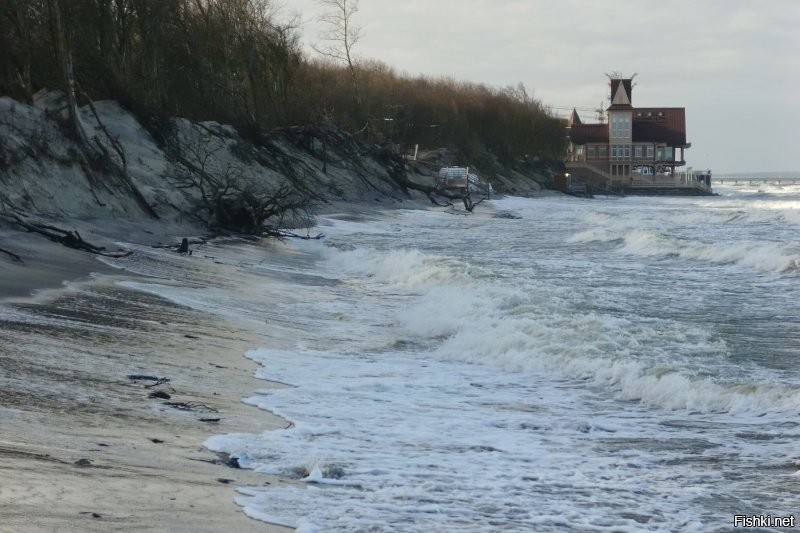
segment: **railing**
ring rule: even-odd
[[[679,173],[681,174],[668,175],[659,174],[650,176],[638,176],[634,174],[630,178],[630,186],[641,187],[652,187],[656,188],[661,187],[692,188],[707,190],[711,190],[710,182],[707,182],[699,176],[695,176],[690,173]]]
[[[568,158],[568,162],[575,163],[585,163],[589,164],[600,163],[604,164],[613,163],[629,163],[633,165],[656,165],[656,164],[672,166],[682,166],[686,164],[686,160],[680,160],[661,158],[648,157],[648,158],[629,156],[614,156],[594,157],[578,156],[573,154]]]
[[[790,178],[758,177],[720,177],[716,178],[713,178],[712,181],[719,184],[731,183],[736,184],[745,183],[752,185],[757,183],[762,184],[773,184],[777,185],[790,184],[796,184],[800,183],[800,178]]]

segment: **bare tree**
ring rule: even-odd
[[[361,107],[361,99],[354,57],[353,48],[362,36],[362,28],[354,23],[353,19],[359,8],[359,0],[315,0],[324,10],[319,19],[325,27],[320,36],[326,44],[313,47],[316,51],[322,55],[346,64],[351,76],[356,103]]]
[[[212,228],[219,228],[257,235],[267,235],[276,237],[295,236],[282,229],[286,223],[291,224],[299,220],[306,221],[312,219],[313,198],[288,180],[273,183],[247,176],[243,168],[226,159],[222,153],[228,149],[219,138],[202,132],[187,142],[181,142],[177,133],[169,142],[169,152],[174,164],[174,181],[177,188],[194,190],[198,193],[200,202],[198,215]]]

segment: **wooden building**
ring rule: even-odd
[[[684,153],[691,145],[686,142],[685,108],[672,107],[633,107],[632,100],[633,78],[624,78],[617,75],[610,75],[610,105],[606,110],[607,120],[597,123],[583,123],[574,108],[567,124],[569,146],[567,159],[565,163],[571,183],[582,183],[594,188],[645,194],[662,194],[674,189],[677,194],[709,194],[711,190],[694,190],[703,188],[706,184],[694,179],[692,172],[676,173],[676,168],[685,165]]]

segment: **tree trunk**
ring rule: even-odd
[[[59,65],[61,71],[63,87],[67,101],[67,106],[69,121],[74,133],[83,149],[91,150],[86,133],[81,122],[77,103],[73,56],[70,41],[63,23],[59,0],[49,0],[48,5],[53,22],[54,37]]]

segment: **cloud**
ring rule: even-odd
[[[499,87],[523,82],[535,96],[551,106],[597,107],[607,91],[605,72],[639,73],[633,101],[637,105],[667,105],[687,108],[689,135],[695,145],[688,154],[710,152],[708,158],[733,170],[740,164],[754,170],[761,165],[787,168],[795,163],[788,150],[772,149],[791,139],[800,116],[794,96],[800,83],[800,3],[796,0],[745,1],[741,0],[611,0],[600,2],[581,0],[363,0],[356,21],[364,27],[364,37],[355,50],[358,56],[377,59],[411,75],[446,76]],[[286,6],[300,10],[307,21],[303,38],[308,42],[317,39],[313,16],[317,9],[313,0],[294,0]],[[737,130],[762,131],[771,138],[749,138],[755,145],[742,146]],[[724,154],[724,158],[715,159],[714,152]],[[759,153],[776,157],[759,159]],[[757,111],[743,113],[747,106]]]

